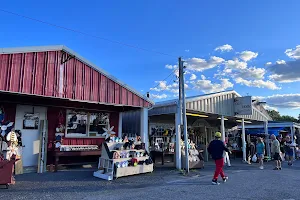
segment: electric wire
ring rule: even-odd
[[[94,35],[81,31],[74,29],[51,23],[38,19],[31,17],[23,15],[17,13],[2,9],[0,9],[0,11],[6,13],[20,17],[33,21],[35,21],[44,24],[54,27],[81,34],[87,36],[103,40],[109,42],[114,43],[136,49],[140,50],[154,53],[167,56],[175,57],[177,57],[170,54],[165,53],[153,50],[148,50],[150,49],[143,48],[133,45],[118,41],[109,39],[102,37]],[[176,68],[162,81],[164,81],[169,78],[172,74],[174,74],[177,69],[178,71],[178,68]],[[158,87],[160,83],[158,83],[158,84],[154,86],[154,88]],[[145,95],[147,94],[146,92]]]
[[[2,9],[0,9],[0,11],[6,13],[20,17],[34,21],[44,24],[54,27],[77,33],[87,36],[92,37],[103,40],[108,42],[117,44],[140,50],[154,53],[158,54],[172,57],[176,57],[176,56],[169,54],[157,51],[144,48],[118,41],[94,35],[78,30],[66,27],[48,22],[42,20],[27,16],[23,15],[17,13]]]

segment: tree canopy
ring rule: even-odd
[[[287,115],[279,115],[281,114],[277,111],[273,110],[267,110],[267,111],[271,118],[275,121],[281,121],[294,122],[298,122],[299,124],[300,120],[300,113],[297,120],[295,117]]]

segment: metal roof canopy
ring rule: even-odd
[[[214,115],[237,118],[242,118],[250,120],[259,121],[268,121],[272,120],[263,107],[259,105],[254,101],[252,104],[252,115],[234,115],[234,97],[242,97],[237,92],[232,90],[233,91],[226,91],[204,95],[195,96],[186,98],[187,106],[187,111],[199,114],[207,114]],[[159,115],[164,114],[173,114],[177,112],[178,98],[173,100],[165,101],[161,102],[157,102],[153,107],[153,108],[149,110],[149,116]]]
[[[40,46],[24,47],[0,48],[0,54],[14,54],[19,53],[36,52],[55,51],[64,51],[74,56],[81,61],[105,76],[115,82],[132,92],[141,98],[147,101],[153,105],[155,103],[145,96],[141,94],[134,89],[129,86],[115,77],[86,59],[74,51],[63,45],[51,45],[49,46]]]
[[[300,125],[299,123],[291,122],[285,122],[271,121],[273,122],[269,122],[268,125],[269,128],[273,128],[288,127],[292,127],[292,126],[296,128],[300,129]],[[257,124],[253,125],[245,125],[246,130],[247,129],[256,128],[262,128],[263,126],[263,124]],[[240,126],[237,128],[241,128]]]

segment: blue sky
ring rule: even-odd
[[[172,55],[172,57],[131,48],[99,39],[60,29],[6,13],[0,11],[0,41],[1,47],[10,47],[64,44],[142,93],[150,92],[153,98],[158,101],[176,97],[176,91],[175,75],[170,76],[165,82],[160,82],[169,75],[179,56],[186,60],[187,72],[187,96],[233,89],[242,95],[250,95],[259,97],[277,109],[283,114],[288,114],[296,116],[300,113],[300,94],[299,90],[300,82],[300,45],[300,31],[298,14],[300,2],[295,0],[289,2],[265,0],[242,1],[234,0],[224,1],[220,0],[202,1],[197,0],[183,1],[170,0],[134,1],[84,1],[56,0],[40,2],[36,0],[20,1],[13,0],[2,2],[0,8],[6,10],[101,37]]]

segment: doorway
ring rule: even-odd
[[[20,130],[22,134],[22,141],[23,145],[22,152],[22,158],[23,166],[26,167],[36,167],[38,164],[38,158],[40,150],[40,120],[46,120],[47,113],[47,109],[46,107],[42,107],[23,105],[17,105],[16,111],[15,130]]]

